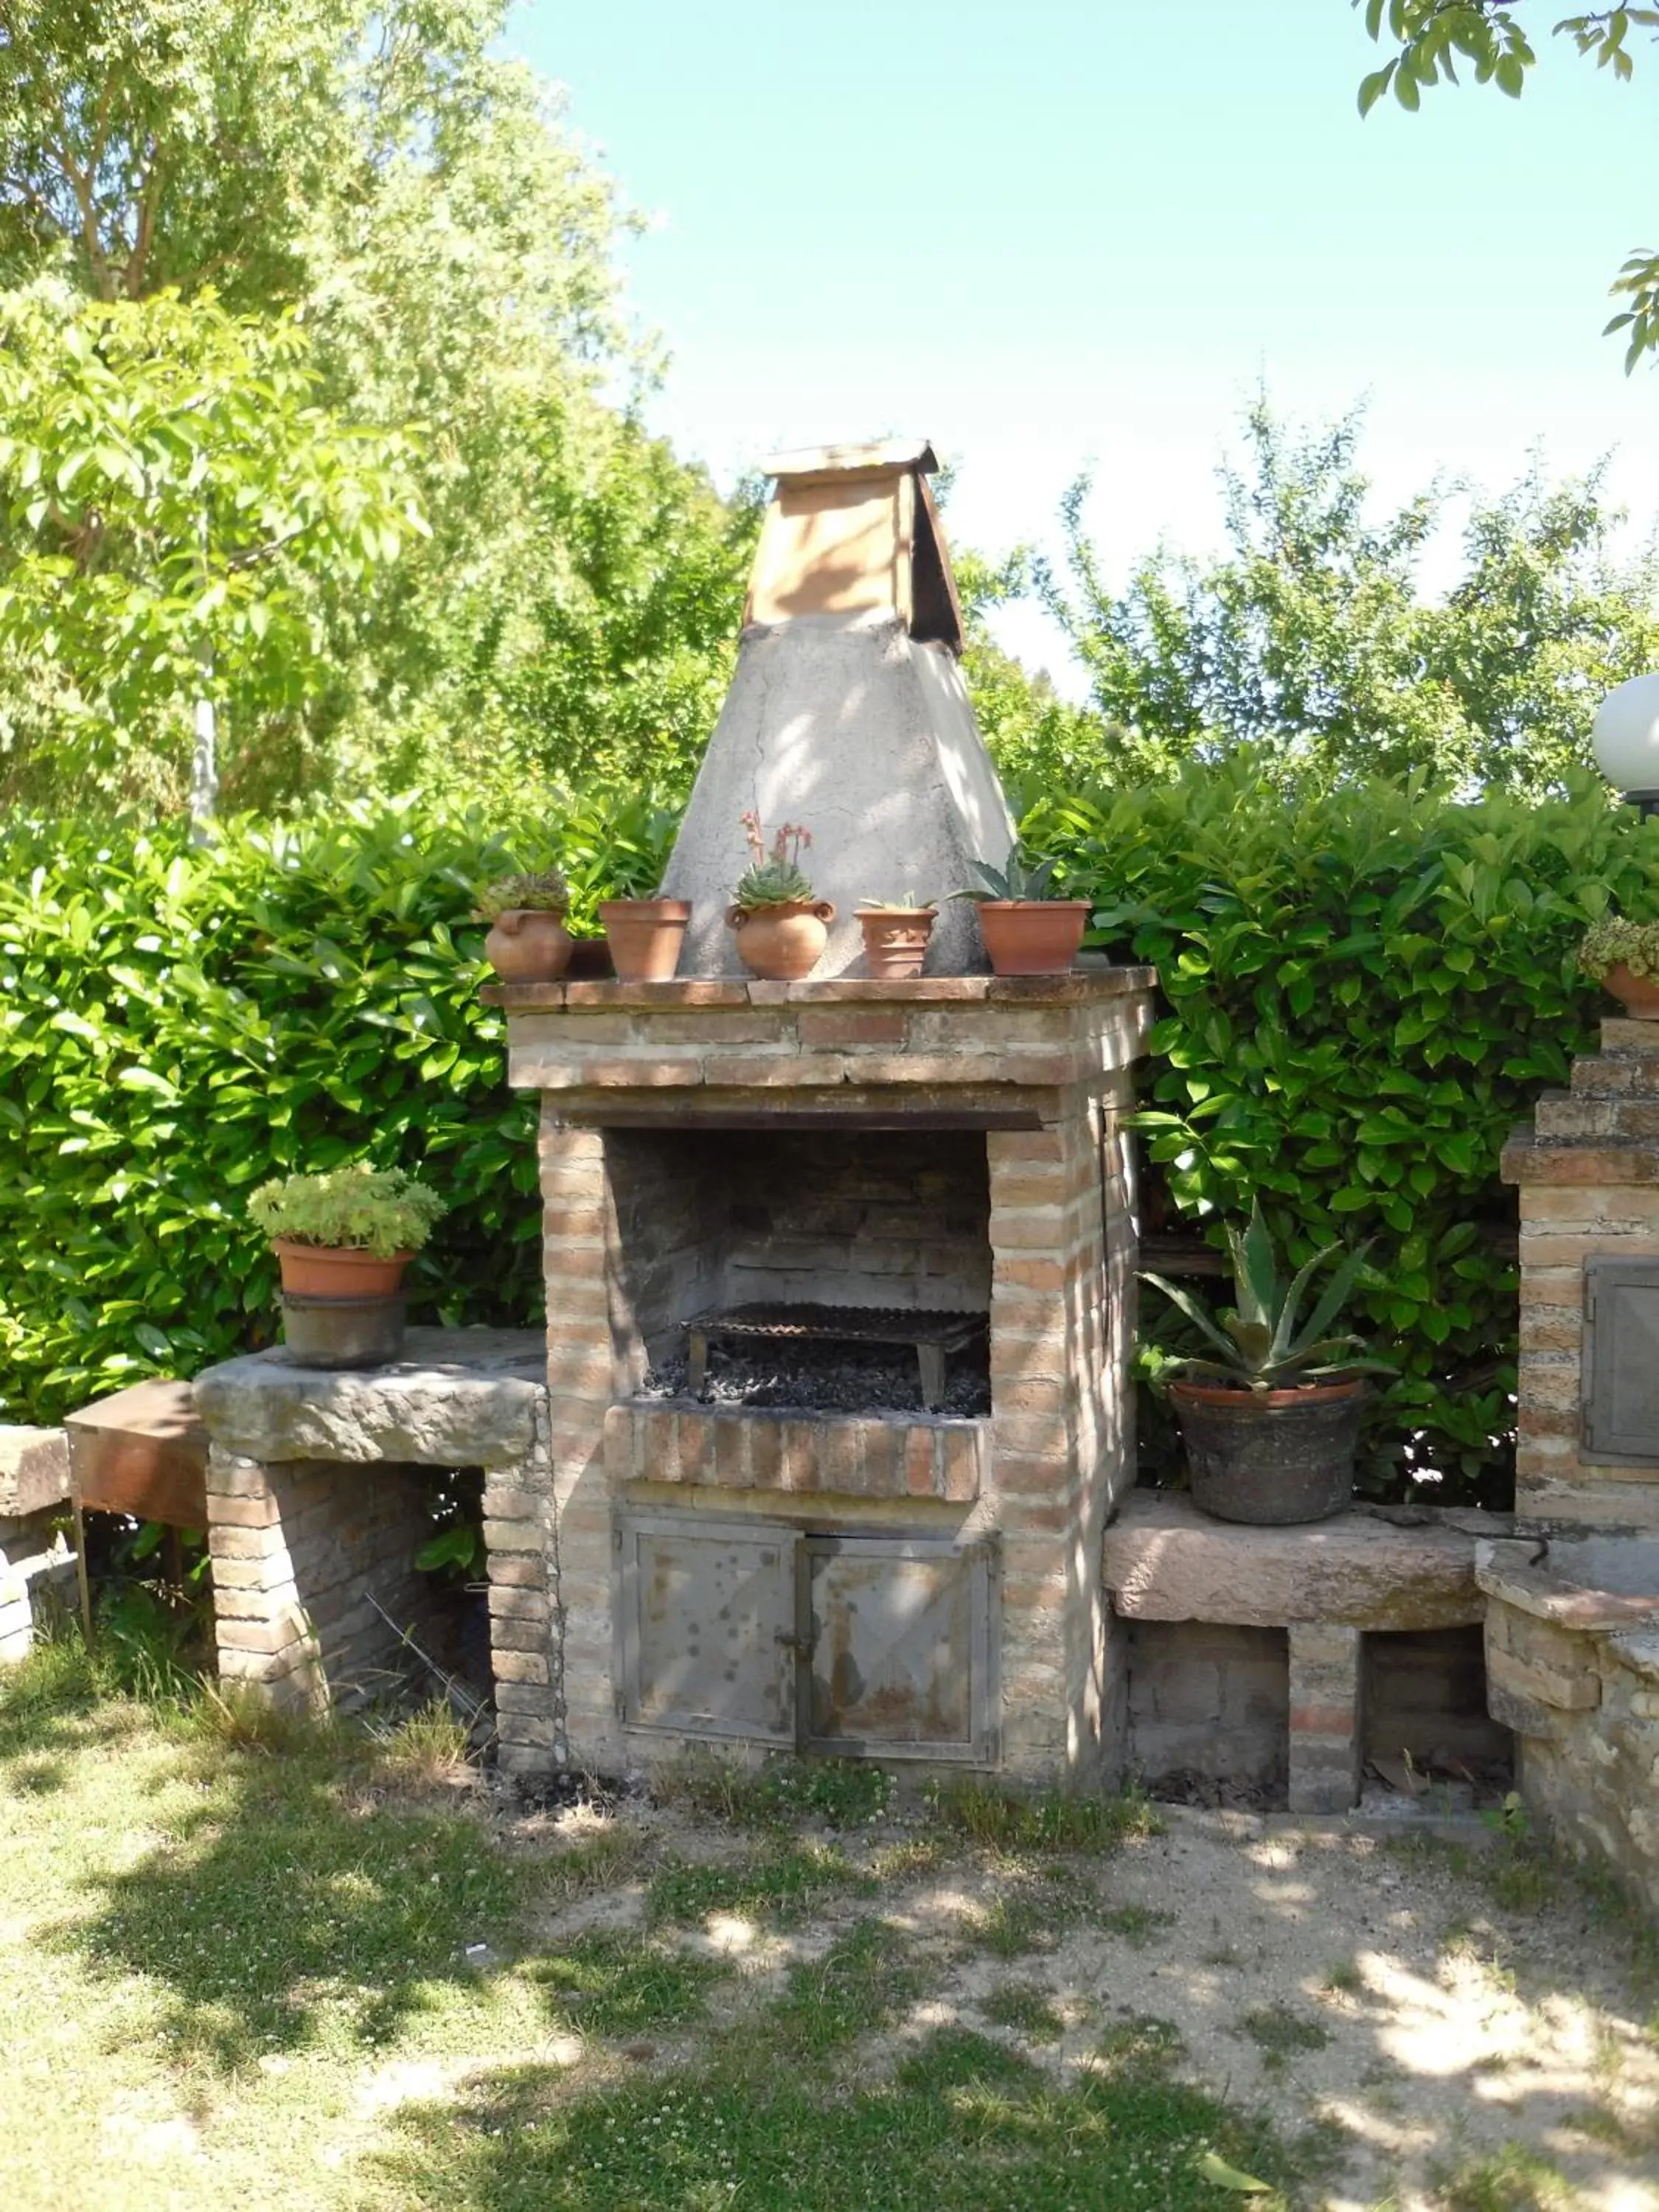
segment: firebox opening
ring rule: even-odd
[[[700,1396],[706,1401],[851,1412],[920,1409],[975,1415],[989,1408],[987,1328],[991,1280],[989,1175],[985,1136],[977,1131],[746,1130],[607,1129],[604,1139],[617,1228],[611,1265],[612,1321],[622,1395]],[[913,1339],[906,1316],[919,1316]]]

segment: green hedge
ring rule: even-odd
[[[573,877],[579,925],[609,884],[636,890],[659,866],[667,821],[637,802],[565,812],[556,836],[532,817],[507,825],[411,803],[355,810],[330,823],[228,823],[212,848],[192,849],[182,829],[15,827],[0,838],[0,1420],[44,1420],[147,1373],[185,1373],[273,1336],[274,1264],[242,1206],[247,1190],[272,1173],[324,1168],[356,1155],[426,1171],[452,1208],[410,1274],[412,1318],[527,1324],[541,1313],[533,1102],[505,1090],[499,1019],[477,1002],[482,932],[469,921],[477,884],[489,875],[559,859]]]
[[[1589,781],[1559,803],[1453,803],[1416,785],[1286,791],[1243,759],[1100,800],[1049,803],[1028,828],[1062,860],[1066,888],[1098,901],[1094,941],[1158,966],[1164,1004],[1141,1075],[1151,1225],[1201,1228],[1219,1246],[1218,1216],[1243,1217],[1257,1193],[1273,1230],[1298,1261],[1328,1241],[1372,1239],[1373,1285],[1360,1301],[1379,1350],[1400,1363],[1400,1380],[1382,1389],[1370,1435],[1369,1487],[1399,1492],[1402,1469],[1439,1472],[1438,1498],[1507,1502],[1511,1470],[1516,1310],[1513,1195],[1497,1178],[1500,1146],[1544,1087],[1565,1084],[1571,1056],[1591,1048],[1606,1000],[1573,965],[1583,925],[1613,899],[1632,914],[1659,913],[1659,822],[1644,823]],[[1153,1346],[1177,1345],[1185,1325],[1151,1291],[1142,1300],[1143,1334]]]

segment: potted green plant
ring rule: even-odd
[[[866,971],[872,977],[902,979],[921,975],[936,915],[934,902],[920,902],[913,891],[906,890],[896,902],[859,901],[855,912],[862,932]]]
[[[726,919],[736,939],[739,957],[753,975],[773,980],[799,980],[809,974],[822,955],[836,912],[833,902],[816,900],[812,884],[799,862],[801,851],[811,846],[811,832],[803,826],[785,823],[776,832],[769,852],[759,814],[752,810],[740,817],[751,856],[750,865],[736,884]]]
[[[1017,842],[1002,869],[976,860],[973,864],[983,887],[962,889],[951,896],[975,902],[986,949],[995,974],[1022,975],[1062,972],[1073,965],[1091,909],[1091,901],[1057,898],[1052,889],[1055,864],[1052,858],[1038,858]]]
[[[1588,928],[1578,949],[1577,962],[1582,970],[1601,982],[1604,988],[1621,1001],[1627,1014],[1638,1019],[1659,1019],[1659,921],[1639,922],[1607,915]]]
[[[1392,1372],[1385,1363],[1361,1355],[1357,1336],[1328,1334],[1358,1282],[1368,1246],[1348,1251],[1326,1282],[1305,1322],[1298,1323],[1302,1303],[1314,1278],[1340,1247],[1326,1246],[1285,1282],[1279,1276],[1270,1237],[1256,1202],[1246,1232],[1228,1226],[1235,1304],[1217,1322],[1189,1292],[1147,1271],[1144,1277],[1174,1302],[1212,1346],[1212,1354],[1172,1358],[1162,1370],[1185,1372],[1168,1387],[1188,1457],[1194,1503],[1213,1517],[1261,1525],[1321,1520],[1348,1505],[1369,1372]]]
[[[477,894],[477,917],[493,924],[484,943],[485,956],[502,980],[508,982],[543,982],[556,981],[569,965],[573,941],[563,921],[570,901],[566,878],[556,866],[539,871],[514,873],[486,884]]]
[[[400,1169],[377,1170],[360,1162],[332,1171],[274,1179],[257,1188],[247,1200],[250,1216],[270,1239],[279,1261],[288,1349],[307,1363],[331,1366],[371,1364],[398,1355],[403,1339],[403,1273],[447,1208],[437,1193]]]
[[[675,975],[692,909],[690,901],[668,899],[658,896],[635,898],[620,897],[599,902],[597,910],[617,978],[627,981],[670,981]]]

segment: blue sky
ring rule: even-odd
[[[505,43],[568,90],[568,120],[654,225],[626,254],[632,310],[672,356],[653,422],[725,481],[775,447],[896,433],[925,433],[958,468],[947,529],[988,550],[1051,539],[1061,489],[1085,465],[1096,479],[1090,520],[1113,574],[1160,538],[1197,550],[1218,536],[1215,468],[1259,380],[1289,412],[1323,419],[1368,399],[1366,458],[1381,496],[1407,494],[1439,471],[1498,489],[1516,480],[1535,445],[1555,472],[1583,470],[1611,449],[1613,488],[1644,537],[1659,518],[1659,372],[1625,378],[1616,341],[1601,339],[1608,281],[1626,250],[1659,240],[1659,45],[1638,48],[1636,82],[1622,88],[1544,34],[1560,9],[1532,7],[1542,62],[1519,104],[1472,87],[1431,94],[1414,118],[1388,104],[1361,124],[1354,89],[1376,55],[1345,0],[1029,0],[1022,9],[975,0],[846,0],[832,9],[783,0],[609,0],[585,8],[521,0]],[[1035,658],[1054,658],[1041,624],[1026,617],[1008,635]]]

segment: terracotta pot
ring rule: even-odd
[[[829,926],[836,918],[836,907],[830,901],[784,902],[744,909],[734,905],[726,911],[726,923],[735,934],[739,957],[755,975],[766,979],[792,981],[805,978],[821,957],[827,941]]]
[[[1212,1517],[1257,1525],[1281,1525],[1319,1520],[1344,1510],[1352,1500],[1353,1471],[1367,1385],[1360,1379],[1259,1392],[1222,1385],[1172,1382],[1169,1389],[1187,1454],[1194,1504]]]
[[[570,963],[572,942],[562,914],[539,909],[508,909],[497,918],[485,939],[484,954],[500,977],[507,982],[548,982],[559,980]]]
[[[385,1259],[364,1249],[318,1246],[288,1238],[272,1239],[272,1248],[278,1256],[283,1291],[300,1297],[360,1300],[394,1297],[400,1290],[404,1270],[415,1254],[406,1251]]]
[[[1620,1000],[1627,1015],[1633,1018],[1646,1020],[1659,1020],[1659,980],[1637,976],[1622,963],[1608,970],[1602,981],[1604,988]]]
[[[994,972],[1000,975],[1023,975],[1064,972],[1073,965],[1091,908],[1090,901],[984,901],[976,902],[984,943]]]
[[[690,902],[663,899],[611,901],[600,903],[598,908],[617,978],[630,981],[666,981],[673,978],[691,913]]]
[[[856,915],[863,934],[865,965],[869,976],[896,980],[921,975],[936,915],[932,908],[861,908]]]
[[[309,1297],[285,1293],[283,1299],[284,1351],[289,1364],[323,1370],[369,1369],[398,1361],[404,1352],[405,1301],[401,1293],[389,1297]]]

